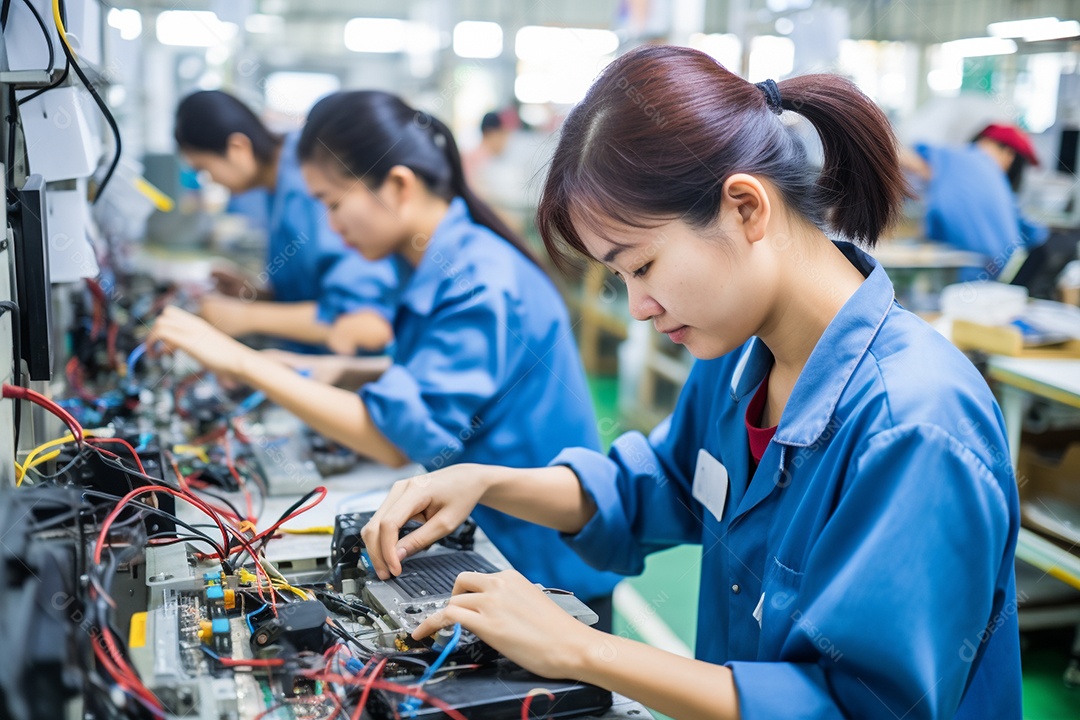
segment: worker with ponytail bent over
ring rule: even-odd
[[[545,676],[578,678],[617,691],[674,718],[1020,718],[1020,667],[1013,560],[1019,521],[1017,493],[1000,412],[983,378],[966,358],[924,322],[897,304],[885,271],[857,245],[870,247],[899,212],[905,188],[894,137],[884,114],[846,79],[821,74],[752,84],[692,49],[649,45],[613,61],[566,120],[545,184],[537,219],[548,250],[558,262],[581,256],[601,262],[626,281],[631,313],[698,357],[672,415],[647,436],[628,432],[605,455],[588,448],[568,448],[544,468],[458,466],[399,484],[363,532],[372,562],[383,578],[400,572],[401,560],[454,526],[478,504],[551,527],[595,567],[636,574],[649,554],[682,543],[703,547],[695,660],[576,624],[517,573],[461,574],[448,607],[415,630],[418,637],[457,622],[520,664]],[[824,149],[824,166],[815,168],[789,122],[797,113],[814,125]],[[416,514],[428,519],[424,526],[399,540],[397,529]],[[656,112],[642,113],[640,97]]]
[[[301,377],[276,356],[253,351],[178,308],[168,308],[156,322],[149,341],[185,351],[211,370],[258,389],[316,430],[370,458],[395,466],[414,461],[432,470],[460,462],[509,464],[524,468],[547,463],[568,444],[600,448],[596,422],[567,311],[555,287],[524,244],[466,185],[454,136],[441,121],[384,92],[358,91],[332,94],[313,106],[296,148],[309,192],[327,206],[331,228],[368,260],[390,258],[399,274],[390,365],[356,392],[319,381],[325,366],[364,358],[306,357],[291,360],[312,371],[313,378]],[[503,554],[533,582],[574,592],[597,611],[606,627],[610,627],[612,590],[620,575],[593,569],[560,541],[555,531],[482,507],[475,519]]]

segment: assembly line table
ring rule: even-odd
[[[1025,396],[1032,395],[1048,399],[1080,410],[1080,359],[1038,359],[992,356],[988,359],[987,376],[999,384],[999,398],[1007,430],[1011,461],[1014,472],[1017,466]],[[1015,556],[1080,590],[1080,557],[1021,526]]]

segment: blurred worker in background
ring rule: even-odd
[[[482,197],[487,197],[488,184],[486,176],[486,172],[492,162],[505,152],[511,133],[500,115],[495,112],[488,112],[483,117],[481,123],[481,141],[475,148],[461,156],[466,179],[474,190]]]
[[[221,91],[199,91],[183,99],[176,112],[175,137],[183,158],[194,168],[205,172],[236,196],[258,224],[266,224],[268,235],[266,268],[259,281],[233,270],[217,270],[214,277],[220,294],[204,298],[200,313],[222,331],[234,337],[257,333],[289,340],[291,349],[315,351],[329,343],[330,349],[343,354],[381,350],[392,340],[391,317],[397,275],[388,261],[367,261],[331,230],[323,206],[307,193],[296,152],[298,132],[282,136],[272,133],[244,103]],[[331,324],[345,318],[341,328],[331,339]]]
[[[1046,241],[1048,229],[1024,218],[1019,209],[1015,193],[1019,190],[1025,167],[1040,164],[1027,134],[1012,125],[991,124],[979,132],[968,146],[946,147],[921,144],[901,154],[902,166],[916,177],[915,183],[925,204],[925,233],[927,238],[947,243],[957,248],[983,255],[987,260],[982,270],[969,269],[962,273],[962,280],[996,279],[1017,248],[1031,249]]]
[[[455,140],[446,125],[386,92],[337,92],[313,106],[297,147],[309,191],[329,208],[330,225],[353,247],[372,260],[391,258],[402,279],[394,321],[393,363],[355,392],[319,381],[327,364],[363,358],[291,358],[293,366],[312,370],[312,378],[301,377],[276,356],[253,351],[178,308],[167,308],[156,323],[148,341],[185,351],[211,371],[251,385],[322,434],[366,456],[394,466],[413,461],[431,470],[461,462],[498,463],[524,467],[547,463],[567,444],[599,449],[599,439],[589,391],[567,310],[556,288],[526,246],[467,185]],[[601,626],[611,629],[611,593],[620,575],[592,569],[559,539],[558,533],[487,508],[477,508],[476,521],[504,555],[533,582],[573,591],[601,615]]]

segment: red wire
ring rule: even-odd
[[[360,678],[347,678],[337,674],[325,672],[309,674],[310,677],[340,684],[355,685],[361,682],[365,683],[365,690],[360,699],[360,703],[357,709],[361,712],[371,689],[379,689],[386,690],[399,694],[418,698],[423,702],[441,710],[448,716],[454,720],[469,720],[464,715],[441,699],[431,695],[414,686],[407,686],[384,680],[378,679],[377,675],[381,672],[388,658],[382,658],[370,677]],[[359,713],[354,710],[353,720],[359,717]]]
[[[221,531],[224,541],[224,546],[229,546],[229,536],[225,526],[215,512],[203,501],[194,495],[186,494],[169,487],[161,485],[149,485],[134,489],[120,499],[104,521],[95,546],[94,557],[95,564],[101,564],[101,555],[109,529],[126,504],[140,495],[156,492],[164,492],[184,500],[197,507],[213,519]]]
[[[254,512],[254,506],[251,493],[247,486],[246,482],[242,476],[238,471],[233,460],[232,449],[231,443],[228,432],[226,431],[223,442],[226,460],[226,465],[232,476],[236,481],[244,496],[247,515],[246,519],[253,523],[258,522]]]
[[[350,720],[359,720],[362,714],[373,686],[387,663],[388,658],[383,657],[374,668],[371,674],[366,679],[363,691],[359,699],[358,704]]]
[[[97,437],[93,438],[88,438],[87,442],[94,445],[105,443],[115,443],[123,445],[131,454],[134,461],[140,473],[145,475],[146,472],[140,457],[134,447],[125,439],[117,437]]]
[[[164,716],[164,712],[161,703],[156,697],[141,681],[121,654],[112,635],[111,631],[105,629],[100,635],[103,641],[104,647],[94,641],[93,646],[95,655],[119,686],[128,692],[139,697]]]
[[[217,662],[221,663],[224,667],[279,667],[284,665],[286,661],[281,658],[251,659],[217,658]]]
[[[311,509],[323,501],[327,494],[327,489],[323,486],[318,486],[313,490],[319,495],[309,504],[301,507],[275,523],[252,539],[253,543],[273,535],[279,527],[290,520]]]
[[[542,694],[546,695],[550,701],[554,702],[556,700],[556,696],[549,691],[539,688],[536,690],[529,693],[525,698],[522,704],[521,715],[521,720],[529,720],[531,714],[529,714],[532,701],[537,695]]]
[[[98,398],[86,389],[84,383],[84,376],[83,369],[77,357],[72,356],[65,366],[65,374],[70,385],[78,397],[87,402],[94,403],[98,403]]]
[[[2,397],[26,400],[45,408],[62,420],[72,433],[77,443],[83,443],[83,430],[81,426],[70,413],[47,397],[31,389],[4,383],[2,387]]]
[[[105,311],[108,300],[104,290],[96,280],[89,278],[86,282],[89,290],[95,301],[94,306],[93,323],[91,331],[91,337],[96,340],[101,330],[105,315]]]

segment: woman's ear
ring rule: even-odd
[[[391,168],[379,189],[383,200],[392,208],[398,209],[403,205],[416,199],[418,193],[422,188],[422,181],[409,167],[397,165]]]
[[[741,172],[729,177],[724,183],[721,204],[721,217],[727,219],[723,226],[727,228],[735,227],[739,231],[751,242],[757,242],[764,237],[771,213],[771,207],[769,197],[762,183],[755,177]]]
[[[242,157],[250,156],[254,159],[254,152],[253,145],[249,137],[243,133],[235,132],[227,136],[225,152],[226,156],[235,159],[234,153],[242,153]]]

